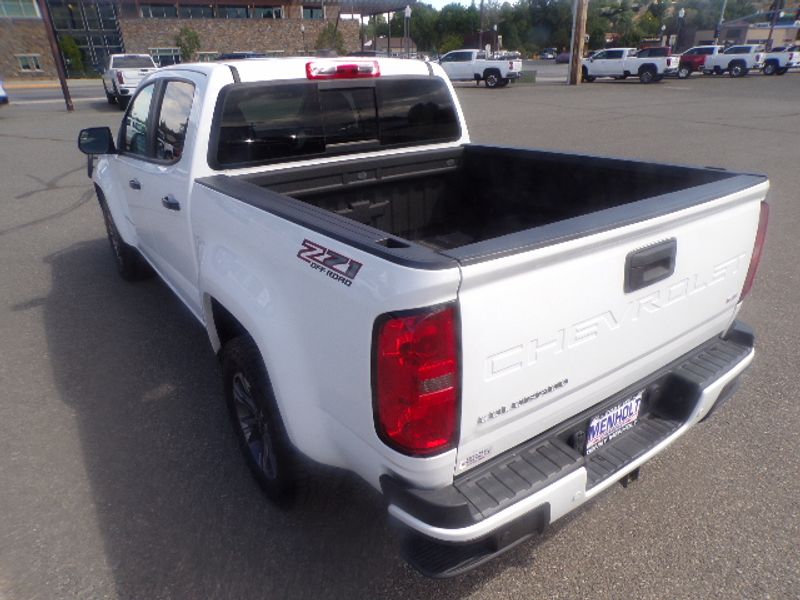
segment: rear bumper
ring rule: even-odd
[[[388,475],[381,478],[382,490],[389,503],[389,515],[405,532],[404,556],[413,566],[430,577],[447,577],[470,570],[545,529],[551,523],[573,510],[634,471],[673,442],[693,425],[707,417],[734,393],[740,376],[753,360],[753,334],[746,325],[736,322],[724,338],[714,338],[653,375],[551,430],[456,478],[451,486],[435,490],[414,490]],[[624,399],[644,389],[642,413],[636,426],[615,438],[588,456],[583,455],[582,438],[591,418]]]
[[[509,79],[517,79],[522,77],[522,72],[509,72],[504,75],[504,78]]]

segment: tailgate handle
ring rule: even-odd
[[[675,237],[648,247],[631,252],[626,256],[624,291],[628,293],[641,289],[669,277],[674,273],[677,248],[677,241]]]

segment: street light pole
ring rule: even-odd
[[[410,58],[411,54],[410,49],[410,20],[412,11],[409,5],[407,5],[404,10],[404,43],[406,50],[406,58]]]
[[[721,34],[721,28],[724,21],[724,16],[727,4],[727,0],[723,0],[723,2],[719,21],[715,30],[714,45],[719,45],[719,38]]]
[[[582,75],[582,59],[584,47],[585,36],[588,7],[588,0],[574,0],[573,17],[573,28],[571,44],[571,51],[570,66],[568,80],[568,85],[579,85]]]
[[[305,38],[305,28],[304,24],[300,24],[300,29],[302,37],[303,49],[304,54],[307,54],[307,48]]]
[[[498,28],[497,24],[493,24],[494,40],[494,53],[499,52],[498,41]]]
[[[675,40],[673,44],[672,50],[674,51],[676,48],[680,47],[679,43],[680,39],[680,34],[683,22],[685,15],[685,9],[681,8],[678,13],[678,22],[676,35]]]

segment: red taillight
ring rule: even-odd
[[[335,61],[315,61],[306,63],[306,73],[308,79],[343,79],[366,78],[380,77],[380,70],[379,63],[375,61],[341,62]]]
[[[749,267],[740,297],[740,302],[751,291],[761,257],[766,236],[769,214],[769,205],[763,200],[760,207],[759,222],[753,250]]]
[[[376,427],[381,438],[389,445],[401,452],[413,455],[429,455],[453,448],[457,437],[459,408],[459,367],[457,341],[457,321],[454,306],[447,307],[379,320],[376,326],[374,349],[375,354],[374,391]]]
[[[124,83],[122,71],[117,71],[116,74],[117,81],[121,84],[123,84]]]

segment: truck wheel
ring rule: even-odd
[[[677,75],[679,79],[684,79],[688,78],[691,74],[691,69],[687,66],[683,65],[685,66],[680,66],[678,70]]]
[[[778,70],[778,63],[774,60],[770,60],[765,63],[763,70],[763,74],[769,76],[775,75]]]
[[[745,64],[739,61],[735,61],[729,65],[729,73],[730,77],[737,78],[745,76],[748,72],[748,70],[745,65]]]
[[[117,103],[120,109],[120,110],[124,111],[127,107],[130,101],[130,96],[123,96],[117,95],[116,98]]]
[[[498,83],[498,87],[502,88],[508,86],[511,81],[510,79],[506,78],[502,78]]]
[[[486,88],[494,88],[498,87],[501,79],[499,72],[495,70],[486,71],[483,76],[484,81]]]
[[[655,70],[651,67],[649,68],[643,68],[639,73],[639,78],[641,83],[649,84],[655,80],[656,74]]]
[[[593,76],[588,75],[588,71],[586,67],[582,67],[582,81],[589,83],[595,81],[595,77]]]
[[[144,261],[136,248],[127,244],[119,233],[105,199],[98,193],[98,197],[105,224],[107,235],[115,261],[118,273],[125,281],[135,281],[147,278],[151,272],[148,265]]]
[[[777,68],[776,73],[778,75],[783,75],[787,73],[789,69],[788,67]]]
[[[653,81],[655,82],[659,82],[663,80],[664,76],[663,74],[659,75],[655,75]]]
[[[103,84],[104,90],[107,100],[109,104],[114,104],[116,103],[116,99],[114,95],[114,94],[108,92],[107,88],[106,87],[104,82]]]
[[[223,381],[227,406],[246,461],[255,479],[267,497],[279,506],[288,507],[295,503],[306,490],[307,475],[303,464],[291,444],[280,416],[269,379],[259,350],[254,341],[247,334],[235,338],[223,346],[222,354]]]

